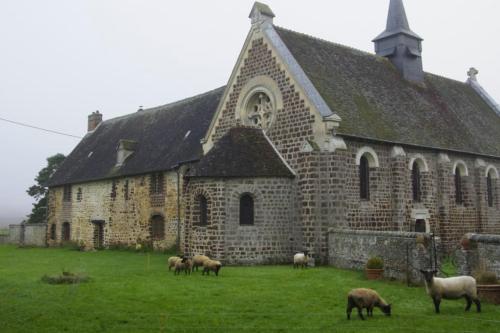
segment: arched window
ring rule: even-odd
[[[64,222],[62,225],[62,241],[70,241],[71,234],[70,233],[70,223],[68,222]]]
[[[487,174],[487,199],[488,205],[489,207],[493,207],[494,200],[493,185],[493,178],[491,172]]]
[[[455,171],[455,192],[456,204],[461,205],[463,204],[463,200],[462,183],[462,177],[460,168],[457,167]]]
[[[254,201],[253,197],[249,194],[245,194],[240,197],[240,214],[239,218],[240,222],[240,225],[253,225],[254,223]]]
[[[208,205],[206,197],[202,195],[199,195],[197,201],[198,201],[199,215],[199,219],[198,221],[199,225],[207,226],[208,222]]]
[[[360,198],[364,200],[369,200],[370,198],[369,183],[370,172],[369,167],[369,163],[368,159],[364,154],[360,159],[359,169],[360,189]]]
[[[164,239],[165,235],[165,224],[163,216],[159,215],[154,215],[151,219],[151,239],[154,240],[160,240]]]
[[[55,223],[50,225],[50,240],[55,240],[56,238],[56,225]]]
[[[421,202],[421,175],[420,168],[417,162],[414,162],[412,169],[412,185],[413,201],[419,203],[417,202]]]

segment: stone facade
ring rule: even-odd
[[[293,180],[282,178],[260,178],[248,179],[197,179],[189,181],[186,215],[185,253],[190,255],[199,254],[206,254],[222,260],[227,264],[284,263],[289,261],[294,252],[300,249],[300,233],[297,229],[295,187]],[[252,195],[255,213],[253,225],[241,225],[239,219],[240,200],[241,196],[248,193]],[[200,209],[197,201],[201,195],[207,199],[207,212],[208,217],[206,225],[200,225]]]
[[[55,245],[64,242],[63,224],[68,222],[70,227],[69,240],[79,243],[87,248],[117,246],[132,246],[138,243],[142,244],[151,243],[156,249],[163,249],[170,248],[176,245],[177,235],[178,207],[177,172],[163,172],[163,184],[159,187],[163,189],[160,193],[152,193],[151,174],[71,185],[71,197],[69,201],[65,201],[63,197],[64,187],[51,188],[49,198],[49,210],[47,234],[48,244]],[[164,221],[163,235],[152,236],[152,221],[154,217]],[[102,238],[103,244],[98,244],[96,230],[102,222]],[[181,218],[183,218],[183,201],[179,198]],[[183,175],[179,174],[181,190],[183,185]]]

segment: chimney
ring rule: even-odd
[[[422,51],[422,42],[424,40],[410,29],[402,0],[391,0],[390,3],[387,21],[386,30],[374,39],[376,55],[387,57],[395,66],[400,72],[406,80],[421,83],[424,81],[424,76],[421,53]]]
[[[102,114],[98,111],[96,111],[94,112],[88,116],[88,132],[94,131],[98,125],[102,122]]]

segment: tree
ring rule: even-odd
[[[42,223],[46,221],[47,200],[48,188],[46,185],[49,180],[65,159],[66,157],[60,153],[47,158],[47,166],[40,170],[36,178],[35,177],[36,184],[30,187],[27,191],[28,194],[33,197],[36,201],[33,205],[32,213],[28,216],[28,223]]]

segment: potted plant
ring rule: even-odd
[[[500,284],[496,273],[488,271],[481,271],[476,274],[477,288],[478,293],[480,299],[494,304],[499,305],[500,303]]]
[[[365,271],[366,275],[366,277],[370,280],[375,280],[379,279],[383,276],[384,268],[383,270],[384,265],[383,260],[379,257],[371,257],[367,262]]]

